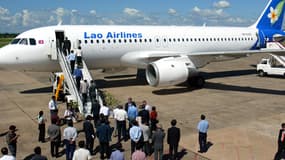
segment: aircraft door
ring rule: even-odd
[[[57,54],[59,50],[61,52],[62,51],[62,47],[64,39],[65,35],[64,37],[64,32],[62,31],[55,31],[55,35],[56,39],[55,41],[53,40],[51,41],[53,41],[51,48],[51,60],[57,60]]]
[[[50,48],[49,55],[48,55],[51,60],[57,60],[57,56],[56,45],[56,40],[55,42],[54,38],[50,38],[49,40],[50,44],[49,42],[50,46]]]
[[[73,44],[73,49],[78,49],[79,45],[80,47],[81,41],[78,39],[77,38]]]

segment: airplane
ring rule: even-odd
[[[205,80],[199,73],[198,69],[212,62],[244,57],[250,54],[261,53],[266,52],[261,48],[265,48],[267,42],[274,41],[274,38],[285,36],[285,32],[282,31],[282,27],[284,14],[284,0],[270,0],[261,15],[255,23],[248,27],[219,27],[197,26],[146,26],[132,25],[128,26],[120,25],[60,25],[44,27],[29,30],[20,34],[7,45],[0,49],[0,68],[21,70],[26,71],[59,71],[60,67],[57,60],[57,53],[58,45],[66,36],[72,43],[72,48],[82,47],[83,57],[89,69],[121,67],[134,67],[145,70],[147,82],[152,86],[167,86],[176,85],[187,81],[192,85],[199,87],[203,87]],[[283,51],[277,50],[272,50],[271,53],[278,53]]]

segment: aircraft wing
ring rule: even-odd
[[[175,57],[188,56],[193,63],[194,63],[197,68],[203,67],[204,66],[210,62],[221,61],[229,60],[248,56],[252,54],[265,53],[271,53],[277,55],[285,55],[285,50],[281,49],[264,49],[260,50],[254,50],[232,51],[228,51],[206,52],[193,52],[189,53],[176,51],[139,51],[129,52],[125,54],[125,55],[121,57],[121,62],[125,65],[131,66],[135,66],[140,68],[144,68],[150,63],[163,58],[171,57]]]

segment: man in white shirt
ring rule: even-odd
[[[113,118],[115,119],[115,123],[113,135],[115,137],[118,135],[117,130],[118,132],[117,127],[117,123],[115,118],[116,112],[120,109],[118,107],[120,106],[117,106],[117,107],[113,109]]]
[[[150,130],[149,126],[147,126],[145,121],[142,121],[141,125],[139,127],[141,128],[143,135],[143,150],[147,156],[150,155],[150,146],[149,141],[151,133]]]
[[[82,52],[81,47],[80,45],[76,51],[76,56],[77,64],[78,66],[82,66]]]
[[[89,150],[88,150],[84,148],[85,146],[85,142],[83,141],[79,141],[78,146],[79,146],[79,150],[78,148],[74,153],[73,158],[72,160],[91,160],[92,158],[90,153]]]
[[[7,147],[3,147],[1,150],[1,152],[3,155],[0,159],[1,160],[16,160],[14,156],[10,155],[8,155],[8,148]]]
[[[128,113],[124,110],[122,105],[119,105],[118,107],[118,111],[117,109],[115,113],[114,111],[114,119],[116,120],[118,133],[118,144],[121,140],[121,133],[123,134],[123,138],[126,142],[127,139],[126,134],[126,121],[128,117],[127,114]]]
[[[106,120],[108,120],[108,119],[110,112],[109,107],[108,107],[104,105],[100,107],[100,109],[99,114],[103,114],[104,115]]]
[[[75,146],[77,135],[77,131],[75,127],[73,127],[73,125],[72,121],[68,121],[67,123],[68,127],[64,129],[64,142],[66,146],[66,150],[65,148],[66,154],[66,160],[72,160],[73,155],[76,147],[76,144]]]
[[[89,88],[89,84],[88,84],[87,80],[85,80],[81,83],[80,88],[80,92],[82,95],[83,106],[84,105],[85,105],[87,101],[87,97]]]
[[[149,105],[146,100],[143,100],[142,103],[143,106],[144,104],[146,111],[147,109],[150,113],[151,112],[152,106]]]
[[[49,102],[48,106],[50,111],[51,119],[55,118],[57,115],[58,111],[57,104],[55,98],[55,96],[52,96],[50,101]]]

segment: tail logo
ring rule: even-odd
[[[282,12],[283,6],[284,8],[284,3],[285,1],[283,0],[282,1],[278,3],[275,9],[272,7],[270,7],[270,13],[267,15],[270,20],[271,25],[274,25],[278,20]]]

